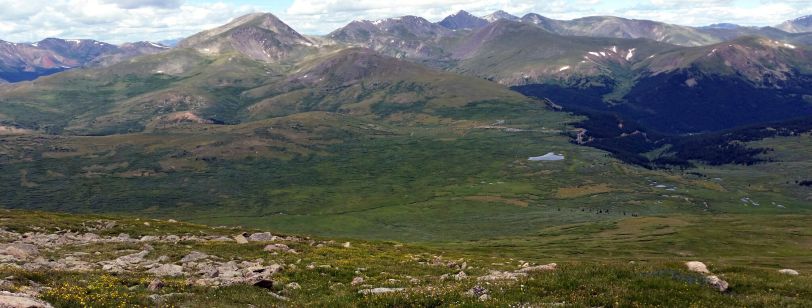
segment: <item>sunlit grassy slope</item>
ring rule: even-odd
[[[469,306],[502,307],[510,305],[544,305],[625,307],[630,306],[784,306],[802,307],[812,304],[812,283],[808,256],[812,235],[803,227],[811,223],[806,216],[784,215],[780,216],[726,215],[707,220],[692,216],[680,215],[675,217],[628,218],[614,223],[563,226],[544,230],[532,236],[494,241],[490,240],[437,246],[391,242],[351,240],[350,248],[342,247],[338,238],[318,238],[288,243],[298,254],[270,254],[262,249],[264,243],[204,242],[154,243],[147,258],[164,257],[172,263],[194,250],[226,260],[262,260],[263,264],[281,264],[285,269],[273,276],[274,287],[270,290],[247,285],[237,285],[215,289],[189,285],[184,277],[163,278],[165,286],[156,292],[146,289],[154,277],[144,271],[112,275],[104,272],[27,271],[0,265],[0,273],[10,281],[0,289],[15,292],[30,280],[46,288],[39,297],[57,306],[74,307],[90,301],[97,307],[154,306],[156,302],[149,297],[161,296],[161,305],[183,307],[226,307],[248,305],[259,307],[295,306],[368,307],[413,306]],[[94,221],[115,221],[114,227],[97,233],[102,236],[115,236],[124,232],[132,237],[178,235],[234,235],[252,229],[234,228],[214,228],[198,225],[138,218],[46,213],[25,211],[1,211],[0,226],[8,231],[49,233],[81,230]],[[67,245],[41,251],[45,257],[57,258],[68,253],[102,260],[142,249],[142,242],[111,244]],[[556,271],[535,272],[517,281],[482,282],[475,279],[493,270],[512,271],[525,262],[536,264],[558,263]],[[730,283],[730,292],[720,293],[705,284],[701,275],[687,271],[683,263],[689,260],[703,260],[712,271]],[[360,290],[373,287],[405,288],[399,292],[381,295],[361,295]],[[489,300],[481,300],[465,294],[474,287],[488,290]],[[443,275],[456,275],[464,262],[468,279],[441,279]],[[791,266],[801,272],[800,276],[781,275],[776,270]],[[353,277],[364,277],[364,284],[351,285]],[[272,296],[269,291],[284,295],[288,301]],[[762,229],[753,231],[749,224],[760,224]],[[316,246],[307,243],[313,241],[332,244]],[[301,289],[289,287],[294,281]]]

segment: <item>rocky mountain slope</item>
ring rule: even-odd
[[[477,100],[506,99],[513,101],[529,101],[501,86],[474,78],[447,73],[366,50],[337,46],[317,47],[269,14],[253,14],[236,20],[228,25],[194,35],[169,52],[92,70],[70,72],[4,90],[0,95],[6,103],[0,105],[6,125],[43,131],[85,134],[111,134],[144,130],[156,123],[177,118],[183,121],[229,124],[312,111],[351,112],[363,116],[377,115],[386,116],[392,113],[421,113],[429,107],[458,107]],[[421,35],[442,35],[451,31],[417,18],[380,22],[381,29],[407,29]],[[358,28],[349,28],[343,33],[347,39],[357,38]],[[84,87],[97,88],[94,93],[85,93]],[[37,93],[59,93],[57,97]],[[35,105],[40,111],[30,112]],[[246,33],[262,34],[242,36]]]
[[[780,29],[787,32],[794,33],[799,33],[812,32],[812,15],[808,16],[805,16],[790,20],[776,26],[776,28]]]
[[[521,19],[518,17],[513,15],[502,10],[499,10],[494,13],[481,17],[491,23],[502,19],[512,21],[518,21]]]
[[[522,18],[522,21],[536,25],[548,31],[562,35],[573,36],[607,37],[622,38],[643,38],[677,45],[690,46],[699,46],[718,42],[718,40],[693,28],[689,27],[674,25],[648,20],[636,20],[607,16],[600,16],[588,17],[571,20],[554,20],[535,14],[528,14]]]
[[[279,61],[312,48],[314,44],[311,40],[300,34],[271,14],[257,13],[243,16],[223,26],[196,34],[180,42],[176,47],[193,49],[207,55],[218,55],[236,52],[254,60],[269,62]]]
[[[478,29],[487,25],[490,22],[487,19],[475,16],[468,12],[463,10],[458,12],[449,16],[448,16],[438,23],[439,25],[449,29],[456,30],[465,30]]]
[[[508,85],[519,85],[531,83],[558,82],[569,82],[578,83],[585,77],[594,77],[596,81],[603,77],[612,78],[632,70],[635,64],[655,54],[676,48],[675,46],[644,40],[632,40],[561,36],[526,23],[500,20],[474,33],[460,41],[454,48],[453,55],[458,61],[452,70],[481,77]]]
[[[383,54],[399,58],[408,58],[422,60],[444,60],[448,55],[443,46],[458,35],[449,29],[430,22],[424,18],[413,16],[404,16],[397,18],[391,18],[374,21],[355,21],[331,33],[327,37],[340,43],[372,49]]]

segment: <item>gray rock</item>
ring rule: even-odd
[[[21,293],[0,292],[0,307],[5,308],[53,308],[53,306],[46,302]]]
[[[204,253],[196,251],[192,251],[181,259],[180,262],[182,263],[195,262],[209,258],[210,258],[210,256]]]
[[[399,292],[406,290],[403,288],[374,288],[372,289],[367,289],[361,290],[358,292],[359,294],[368,295],[384,294],[388,293]]]
[[[249,241],[260,242],[266,242],[275,241],[279,239],[279,237],[275,236],[269,232],[265,232],[261,233],[257,233],[251,234],[248,238]]]
[[[717,276],[713,275],[705,277],[706,281],[709,285],[715,289],[720,292],[725,292],[729,289],[729,285],[728,283]]]
[[[557,264],[555,263],[551,263],[546,265],[532,266],[525,267],[520,269],[518,272],[525,273],[544,271],[552,271],[556,270],[557,266]]]
[[[287,252],[291,250],[288,245],[282,244],[270,244],[264,247],[264,251],[271,252]]]
[[[239,244],[248,244],[249,241],[248,240],[243,234],[239,234],[235,236],[234,235],[234,240]]]
[[[705,264],[701,262],[697,261],[689,261],[691,262],[686,262],[686,267],[687,267],[689,271],[705,274],[709,274],[710,272]]]
[[[164,264],[157,267],[151,269],[146,272],[161,277],[169,276],[174,277],[183,275],[183,267],[179,265],[169,264]]]
[[[454,276],[455,280],[460,281],[464,280],[468,278],[468,276],[464,271],[460,271],[459,273]]]
[[[301,289],[301,287],[298,283],[294,282],[290,282],[292,283],[288,283],[285,288],[288,289],[292,290],[296,290]]]
[[[39,251],[37,246],[31,244],[23,243],[13,243],[0,246],[0,253],[12,256],[19,259],[28,259],[39,255]]]
[[[512,280],[517,280],[528,275],[526,273],[518,272],[506,272],[491,270],[488,275],[482,276],[477,279],[480,281],[489,281]]]
[[[363,284],[365,280],[364,279],[363,277],[357,276],[359,277],[354,277],[352,281],[351,280],[351,285],[354,286]]]
[[[156,236],[142,236],[139,240],[139,241],[144,242],[156,242],[160,240],[160,237]]]
[[[123,256],[116,259],[114,262],[123,266],[137,264],[143,262],[145,257],[151,252],[148,250],[143,250],[140,252]]]
[[[13,288],[14,287],[14,283],[10,281],[3,279],[4,280],[0,280],[0,288],[9,289]],[[11,278],[6,278],[9,279]]]
[[[489,294],[489,290],[481,286],[478,285],[468,290],[465,294],[466,296],[479,298],[481,296]]]
[[[13,263],[19,261],[19,259],[15,257],[10,255],[0,254],[0,263]]]
[[[157,278],[153,280],[152,280],[148,286],[148,290],[153,292],[157,291],[161,289],[165,286],[165,283],[161,280]]]
[[[778,271],[778,272],[782,274],[794,276],[798,276],[799,274],[799,272],[795,270],[791,269],[782,269]]]

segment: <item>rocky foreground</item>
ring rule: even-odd
[[[642,265],[631,262],[619,268],[615,265],[577,265],[538,264],[524,260],[480,254],[452,253],[394,243],[353,242],[317,239],[222,227],[214,228],[185,224],[172,220],[106,219],[37,213],[5,212],[0,217],[0,307],[70,307],[189,306],[292,306],[313,305],[344,306],[378,306],[471,305],[500,306],[508,304],[571,305],[603,303],[603,293],[613,294],[609,301],[632,303],[668,303],[668,298],[658,298],[658,288],[667,293],[680,288],[696,293],[692,295],[694,301],[711,304],[728,297],[736,282],[729,283],[722,274],[712,274],[705,263],[694,261],[680,264]],[[650,284],[649,295],[635,294],[633,290],[606,290],[607,278],[610,284]],[[783,268],[778,275],[789,277],[799,277],[798,271]]]

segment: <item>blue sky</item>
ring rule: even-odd
[[[608,0],[409,0],[405,1],[373,0],[128,0],[0,0],[0,39],[17,42],[32,42],[48,37],[75,38],[91,38],[114,43],[145,40],[155,41],[183,37],[223,24],[243,14],[260,11],[273,13],[300,32],[313,35],[325,34],[356,19],[377,19],[407,15],[417,15],[435,21],[463,9],[482,16],[501,8],[518,16],[532,12],[559,19],[570,19],[587,16],[608,15],[640,19],[648,19],[684,25],[697,26],[726,22],[757,26],[775,25],[787,20],[812,13],[812,0],[786,0],[780,1],[758,0],[654,0],[632,1]]]

